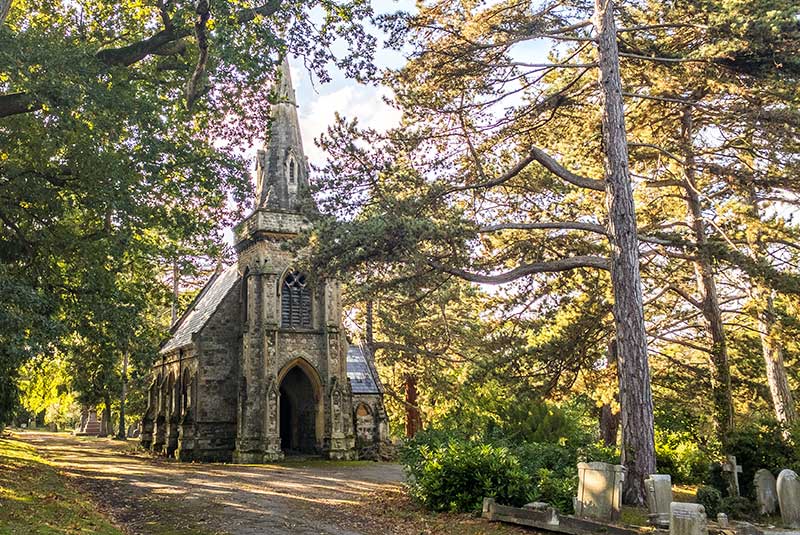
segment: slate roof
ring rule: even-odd
[[[347,357],[347,375],[350,380],[353,394],[381,394],[383,390],[374,368],[371,364],[371,357],[366,349],[356,345],[351,345],[348,350]]]
[[[214,275],[209,281],[189,308],[172,329],[172,337],[160,348],[160,353],[164,354],[187,345],[191,343],[193,335],[199,332],[205,325],[222,300],[236,283],[239,278],[237,266],[235,264]]]

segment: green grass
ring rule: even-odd
[[[64,477],[46,460],[37,454],[33,447],[12,439],[0,439],[0,535],[16,535],[20,534],[41,535],[67,534],[122,535],[122,531],[118,529],[104,516],[96,510],[93,504],[68,485]]]

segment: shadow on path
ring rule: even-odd
[[[314,462],[307,465],[294,463],[267,465],[188,464],[133,453],[131,445],[106,439],[78,438],[66,434],[26,432],[17,437],[34,446],[85,491],[122,526],[133,534],[188,533],[230,533],[234,535],[304,535],[309,534],[344,535],[408,533],[409,525],[404,528],[381,516],[375,505],[377,497],[402,493],[403,474],[399,465],[384,463],[355,463],[351,464]]]

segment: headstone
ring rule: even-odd
[[[795,472],[788,469],[784,469],[780,473],[777,479],[777,493],[784,527],[800,528],[800,480]]]
[[[81,428],[76,430],[76,435],[91,435],[96,436],[100,434],[100,423],[97,418],[97,414],[95,409],[86,409],[85,418],[82,414]]]
[[[578,489],[578,495],[575,501],[575,512],[578,517],[588,517],[603,520],[614,520],[619,518],[621,505],[622,483],[624,479],[624,467],[620,465],[613,465],[601,462],[584,463],[582,462],[577,465],[579,478]]]
[[[649,512],[648,519],[651,524],[658,527],[668,527],[670,516],[670,505],[672,501],[672,495],[671,476],[663,474],[651,474],[645,481],[645,486],[647,497],[647,501]]]
[[[755,473],[754,480],[754,486],[756,490],[756,494],[757,502],[759,506],[760,514],[765,515],[774,514],[776,510],[777,498],[777,486],[776,479],[770,471],[765,469],[760,469]]]
[[[670,506],[670,535],[708,535],[707,520],[706,514],[704,506],[698,504],[688,503],[672,502]]]
[[[735,497],[740,496],[740,490],[738,478],[738,474],[742,472],[742,467],[736,463],[736,457],[732,455],[727,455],[727,461],[722,465],[722,469],[726,476],[728,483],[729,491],[729,495]]]
[[[729,523],[728,516],[724,513],[718,513],[717,516],[717,523],[720,528],[725,528],[729,527]]]

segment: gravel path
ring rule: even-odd
[[[105,439],[77,437],[55,433],[25,432],[15,437],[35,446],[80,488],[93,496],[99,507],[111,515],[121,526],[132,534],[193,533],[229,533],[235,535],[304,535],[308,534],[345,535],[403,533],[418,532],[415,525],[398,525],[397,518],[388,519],[381,513],[402,495],[403,474],[399,465],[386,463],[328,463],[321,461],[294,461],[273,465],[186,464],[136,453],[132,445]]]

